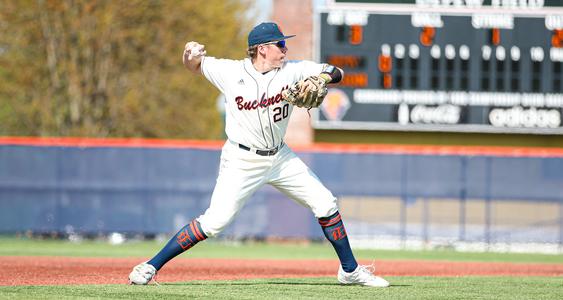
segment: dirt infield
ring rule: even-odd
[[[123,258],[89,258],[67,257],[5,257],[0,257],[0,286],[25,285],[105,284],[126,284],[128,274],[133,266],[139,263],[139,259]],[[157,276],[160,283],[196,280],[225,280],[259,278],[317,277],[328,276],[335,276],[338,265],[337,260],[252,260],[230,259],[175,259],[164,267]],[[482,263],[431,261],[403,261],[383,260],[376,262],[377,273],[383,276],[453,276],[476,275],[528,276],[563,276],[563,264]],[[361,261],[362,264],[370,264],[370,261]]]

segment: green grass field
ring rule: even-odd
[[[56,240],[35,240],[0,237],[0,256],[61,256],[84,257],[152,257],[166,242],[148,241],[136,241],[115,245],[111,245],[102,241],[85,241],[78,243]],[[196,258],[284,259],[337,259],[332,247],[327,243],[293,244],[243,243],[225,242],[214,240],[208,240],[189,250],[185,255]],[[374,259],[423,260],[436,260],[459,261],[533,263],[563,263],[563,255],[502,253],[467,253],[448,250],[424,251],[389,250],[353,250],[356,258],[370,260]]]
[[[382,289],[353,286],[340,286],[333,277],[318,278],[266,279],[227,281],[195,281],[145,286],[111,285],[28,286],[0,287],[0,299],[563,299],[563,277],[472,277],[386,277],[393,285],[387,289]],[[90,241],[78,243],[50,240],[46,241],[8,238],[0,238],[0,256],[34,255],[100,257],[149,257],[159,250],[163,243],[153,242],[130,242],[118,245]],[[208,241],[197,246],[184,255],[200,258],[257,258],[280,259],[337,259],[329,244],[291,245],[275,245],[260,243],[250,243],[238,244]],[[563,264],[563,255],[478,253],[461,253],[450,251],[380,251],[356,250],[355,254],[360,259],[402,259],[531,263],[550,263]]]
[[[0,299],[341,299],[506,299],[561,299],[562,291],[562,278],[544,277],[435,277],[390,277],[393,286],[386,289],[370,288],[355,286],[339,286],[333,278],[240,280],[236,281],[197,281],[182,283],[173,283],[157,286],[100,285],[0,287]]]

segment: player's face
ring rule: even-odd
[[[266,59],[270,62],[273,67],[281,67],[285,59],[286,53],[288,49],[285,44],[285,40],[280,41],[267,43],[264,45],[266,48]]]

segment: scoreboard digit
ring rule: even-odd
[[[317,54],[319,59],[342,68],[346,78],[337,86],[331,88],[313,123],[314,127],[320,129],[348,129],[526,133],[551,134],[563,134],[563,6],[542,6],[543,1],[492,1],[498,5],[477,5],[480,0],[468,1],[441,1],[419,0],[410,4],[375,4],[359,6],[334,4],[319,14]]]

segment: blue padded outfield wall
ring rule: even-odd
[[[364,238],[432,241],[437,240],[514,243],[518,242],[563,244],[563,153],[562,149],[521,152],[509,150],[485,152],[443,151],[451,148],[404,148],[398,147],[357,149],[343,146],[341,151],[334,147],[317,147],[296,151],[337,197],[350,235]],[[45,145],[0,143],[0,233],[41,232],[86,233],[171,234],[207,209],[218,170],[220,147],[218,143],[208,147],[141,145]],[[249,200],[236,219],[220,236],[232,238],[322,238],[322,232],[310,211],[296,204],[269,186],[265,186]]]

